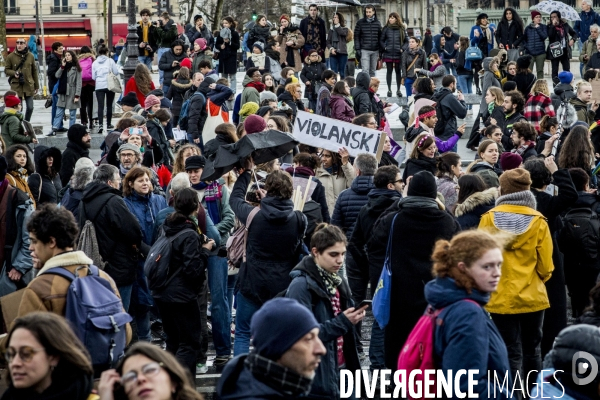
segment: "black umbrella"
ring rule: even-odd
[[[352,6],[362,6],[362,4],[357,0],[329,0],[331,1],[342,4]]]
[[[291,134],[275,130],[267,130],[267,131],[246,135],[236,143],[222,146],[219,147],[217,154],[214,160],[214,167],[215,173],[223,171],[224,174],[237,166],[241,166],[240,161],[248,157],[252,157],[254,163],[259,164],[271,161],[286,154],[299,144]]]
[[[256,23],[256,21],[252,20],[245,24],[245,29],[248,30],[252,29]],[[271,22],[267,21],[267,25],[273,27],[273,24]],[[347,1],[351,1],[353,0],[349,0]]]

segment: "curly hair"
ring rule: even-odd
[[[28,175],[34,174],[35,170],[33,161],[33,157],[26,146],[21,144],[14,144],[6,149],[4,155],[6,159],[8,167],[7,168],[7,172],[17,171],[21,168],[25,168]],[[22,167],[16,163],[14,156],[19,149],[25,152],[27,157],[27,161],[24,167]]]
[[[594,148],[589,136],[588,128],[581,126],[576,126],[570,130],[570,131],[563,143],[558,159],[558,165],[560,169],[569,168],[581,168],[585,170],[589,170],[594,159]]]
[[[270,173],[267,177],[265,184],[265,189],[268,196],[275,197],[283,199],[291,199],[293,192],[293,185],[291,176],[287,172],[279,170],[277,170]]]
[[[35,235],[37,240],[45,244],[49,243],[52,237],[55,239],[57,248],[62,249],[73,248],[77,237],[79,233],[78,225],[72,213],[63,207],[59,207],[55,204],[49,203],[44,203],[38,207],[32,215],[27,223],[27,230]]]
[[[175,161],[173,167],[173,176],[177,175],[178,173],[185,172],[185,165],[184,154],[187,150],[191,150],[193,154],[191,155],[202,155],[200,149],[197,145],[188,143],[180,147],[177,152],[175,156]]]
[[[152,78],[150,72],[147,66],[143,63],[139,63],[136,67],[133,76],[133,78],[139,91],[146,97],[151,90]]]
[[[293,100],[296,101],[300,100],[302,98],[296,93],[296,89],[301,87],[302,86],[298,83],[290,83],[285,86],[285,91],[289,92],[292,96]]]
[[[516,130],[517,132],[517,136],[522,138],[527,141],[535,141],[537,133],[534,127],[528,122],[518,122],[513,125],[513,131]]]
[[[315,171],[320,165],[320,160],[317,155],[304,152],[296,154],[293,159],[294,163],[300,166],[307,167]]]

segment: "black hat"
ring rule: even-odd
[[[67,134],[68,140],[77,144],[81,143],[82,138],[88,134],[87,130],[85,126],[81,124],[74,124],[69,127]]]
[[[202,169],[205,167],[206,163],[206,158],[203,156],[191,156],[185,160],[185,170]]]
[[[203,16],[200,14],[196,14],[198,15],[195,15],[193,19],[194,23],[199,19],[203,19]]]
[[[133,107],[139,105],[139,102],[135,93],[135,92],[132,91],[123,96],[121,100],[121,105],[123,105]]]
[[[269,106],[262,106],[264,107],[260,107],[256,114],[262,117],[263,117],[268,113],[273,111],[273,109]]]
[[[149,92],[148,95],[154,95],[158,97],[164,97],[164,92],[160,89],[156,89]]]
[[[421,171],[413,175],[408,185],[407,196],[415,196],[428,197],[434,199],[437,197],[437,186],[435,178],[431,172],[427,171]]]
[[[2,156],[0,156],[0,181],[4,181],[5,178],[7,173],[7,168],[8,168],[6,159]]]
[[[480,20],[485,18],[486,20],[488,17],[489,16],[485,13],[481,13],[477,16],[477,20]]]

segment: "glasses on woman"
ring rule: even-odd
[[[5,353],[5,358],[8,363],[12,362],[17,354],[22,361],[26,363],[30,362],[35,354],[40,353],[38,352],[44,351],[44,348],[33,348],[29,346],[24,346],[16,350],[15,348],[11,347],[8,348]]]
[[[161,370],[163,363],[158,363],[155,362],[144,365],[141,369],[141,374],[145,376],[146,378],[150,378],[156,376]],[[130,387],[135,384],[138,380],[138,371],[131,371],[121,377],[121,385],[126,388]]]

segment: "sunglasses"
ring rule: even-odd
[[[155,377],[160,371],[164,363],[159,363],[153,362],[143,366],[140,372],[147,378]],[[130,371],[121,378],[121,385],[126,388],[131,386],[135,384],[138,380],[138,371]]]
[[[8,348],[5,353],[5,359],[8,363],[12,362],[17,354],[22,361],[26,363],[30,362],[35,354],[45,350],[44,348],[33,348],[29,346],[23,346],[17,350],[12,347]]]

